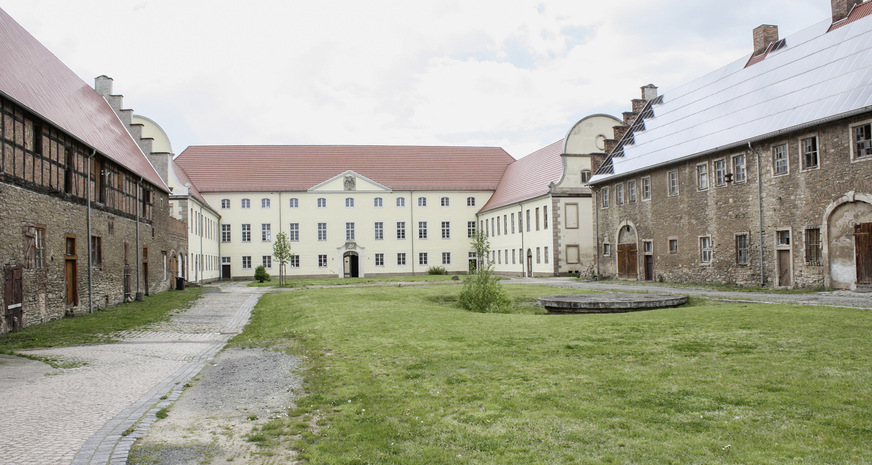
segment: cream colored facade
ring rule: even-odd
[[[547,194],[535,196],[478,214],[479,225],[488,237],[491,249],[490,259],[496,273],[523,276],[539,276],[589,272],[594,263],[593,203],[590,190],[585,184],[592,170],[592,157],[596,154],[603,154],[606,137],[620,121],[608,115],[591,115],[577,122],[570,130],[564,140],[561,154],[562,172],[559,181],[549,184]]]
[[[279,275],[279,264],[272,255],[274,240],[279,231],[288,233],[294,256],[284,275],[294,277],[350,277],[357,276],[426,274],[430,267],[442,266],[451,274],[468,272],[470,247],[469,228],[475,228],[476,214],[491,196],[492,191],[395,191],[352,171],[347,171],[304,191],[288,192],[257,192],[208,193],[204,195],[208,203],[216,206],[221,216],[219,233],[223,278],[252,277],[257,265],[264,265],[272,276]]]
[[[220,278],[220,256],[219,233],[220,215],[199,195],[178,166],[172,160],[174,155],[169,137],[159,125],[149,118],[139,115],[132,115],[132,125],[141,127],[142,139],[151,141],[149,159],[170,188],[170,212],[173,217],[186,222],[188,227],[187,254],[179,257],[178,272],[189,282],[201,283],[214,281]]]

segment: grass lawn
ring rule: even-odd
[[[13,353],[17,350],[51,347],[59,347],[90,343],[114,342],[114,333],[137,328],[156,322],[168,319],[174,310],[187,308],[200,296],[201,288],[189,288],[184,291],[168,291],[149,296],[140,302],[125,303],[89,314],[79,315],[24,328],[20,331],[0,336],[0,353]]]
[[[358,278],[309,278],[301,279],[285,277],[285,284],[280,287],[299,288],[314,286],[329,286],[350,285],[373,284],[382,284],[400,282],[439,282],[450,283],[452,280],[452,275],[425,275],[414,276],[390,277],[383,276]],[[279,279],[278,275],[272,275],[269,281],[262,283],[255,281],[248,284],[249,287],[279,287]],[[461,276],[458,278],[462,281],[465,276]]]
[[[557,293],[553,287],[505,286],[524,305],[516,314],[476,314],[456,307],[457,286],[311,289],[263,296],[246,330],[230,343],[239,346],[279,347],[305,357],[307,392],[289,417],[275,419],[250,437],[268,447],[296,447],[310,463],[486,464],[645,463],[872,463],[872,311],[820,307],[716,302],[695,299],[681,308],[612,315],[541,315],[531,303],[535,297]]]

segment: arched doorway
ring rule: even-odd
[[[617,258],[618,262],[618,278],[634,280],[638,279],[637,270],[637,240],[635,230],[631,225],[627,224],[619,229],[618,238]]]
[[[342,277],[349,278],[354,278],[359,277],[359,255],[355,252],[346,252],[343,256],[343,262],[344,276]]]
[[[828,270],[826,286],[840,289],[872,288],[872,195],[850,192],[831,203],[825,211],[822,243],[824,260]]]

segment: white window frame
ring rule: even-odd
[[[637,185],[636,180],[629,180],[627,183],[627,189],[628,203],[636,203],[637,199]]]
[[[327,199],[323,197],[319,197],[321,198],[317,198],[317,208],[326,208],[327,204]]]
[[[624,204],[624,187],[623,183],[619,183],[615,185],[615,194],[616,206],[620,206]]]
[[[450,205],[450,201],[449,197],[445,196],[444,196],[440,198],[440,205],[443,207],[449,207]]]
[[[374,222],[374,239],[377,240],[383,240],[384,238],[384,223],[382,222]]]
[[[851,159],[852,163],[857,162],[872,160],[872,120],[867,120],[850,126],[849,127],[849,135]],[[858,155],[858,143],[856,139],[857,131],[859,127],[866,127],[868,132],[868,138],[864,140],[863,155]]]
[[[425,197],[418,197],[417,201],[418,207],[426,207],[427,205],[427,198]]]
[[[721,158],[713,161],[713,167],[715,182],[715,187],[722,187],[726,186],[727,166],[727,162],[725,158]],[[719,170],[718,164],[723,164]]]
[[[667,192],[669,197],[677,196],[680,195],[680,185],[679,178],[677,170],[671,170],[667,172]]]
[[[350,197],[346,197],[345,200],[345,207],[348,208],[354,208],[354,198]]]
[[[749,232],[742,232],[738,233],[735,233],[734,237],[735,249],[735,255],[736,265],[741,266],[748,266],[750,262],[750,240],[751,236]],[[741,248],[739,242],[741,237],[744,237],[744,248]]]
[[[373,200],[373,205],[376,209],[377,208],[383,207],[383,198],[381,197],[375,197]]]
[[[789,154],[789,148],[787,142],[781,142],[783,143],[773,144],[771,148],[772,160],[772,170],[773,176],[780,176],[789,175],[790,171]],[[780,171],[782,166],[784,171]],[[779,149],[783,148],[783,152]]]
[[[821,160],[820,157],[820,141],[817,134],[810,134],[798,138],[798,143],[800,162],[800,171],[802,172],[820,169]],[[817,163],[813,166],[808,166],[807,161],[807,153],[805,149],[806,148],[804,144],[808,140],[814,140],[814,156]]]
[[[268,198],[262,198],[261,201],[261,208],[263,209],[267,209],[271,208],[271,200]]]
[[[711,265],[713,261],[713,247],[711,235],[704,235],[698,236],[699,248],[699,256],[700,264],[705,265]]]
[[[403,197],[398,197],[396,200],[396,206],[402,208],[406,207],[405,206],[405,198]]]
[[[608,209],[610,201],[609,192],[609,187],[603,187],[600,192],[601,204],[601,209]],[[527,220],[528,224],[528,232],[529,230],[529,209],[528,212],[528,216]]]
[[[696,171],[697,191],[703,191],[708,190],[709,186],[708,173],[708,162],[702,163],[696,165]]]
[[[747,180],[747,157],[745,153],[741,154],[736,154],[731,157],[731,164],[733,177],[732,180],[733,183],[745,183]],[[741,161],[741,163],[737,162]]]
[[[297,198],[290,198],[289,201],[289,208],[299,208],[299,199]]]
[[[289,226],[289,241],[292,242],[298,242],[299,240],[299,223],[290,223]]]
[[[467,197],[467,205],[468,207],[472,207],[476,206],[476,201],[475,197],[469,196],[471,197]]]
[[[642,187],[641,188],[641,201],[650,201],[652,193],[651,190],[651,180],[650,176],[646,176],[641,178]]]

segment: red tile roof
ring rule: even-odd
[[[130,170],[164,191],[168,191],[167,187],[106,101],[4,11],[0,9],[0,82],[1,93],[77,139],[86,145]]]
[[[547,194],[550,190],[549,184],[559,182],[563,174],[563,163],[561,155],[563,150],[564,140],[561,139],[518,160],[508,166],[493,195],[481,210],[481,213],[532,198]]]
[[[515,160],[501,148],[489,147],[366,146],[193,146],[187,148],[175,160],[201,192],[302,191],[349,170],[395,190],[491,190],[495,189],[505,168]]]
[[[196,185],[195,186],[183,169],[173,160],[171,163],[171,169],[180,183],[184,186],[191,184],[189,189],[189,194],[203,204],[215,211],[215,209],[203,198]]]
[[[829,32],[842,27],[867,16],[872,15],[872,2],[865,2],[854,6],[847,17],[832,24],[828,31]]]

